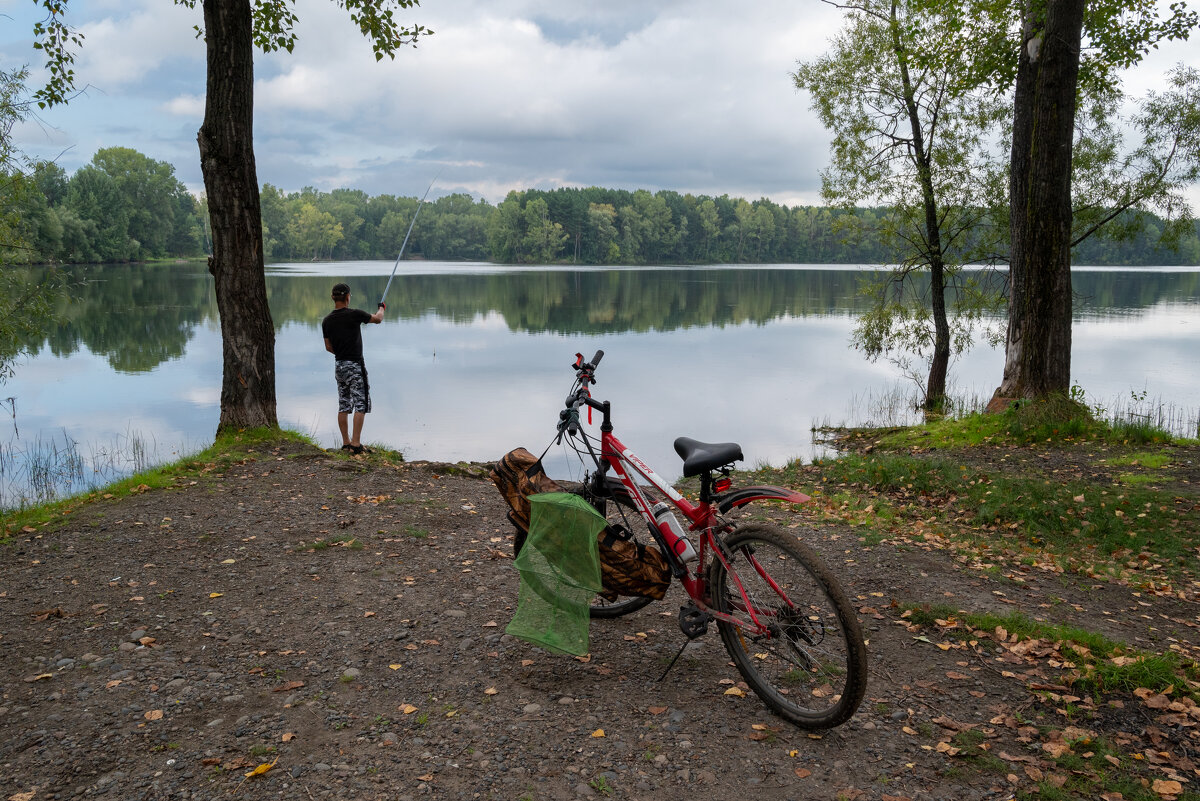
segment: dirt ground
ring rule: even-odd
[[[770,515],[816,547],[855,599],[870,645],[868,696],[853,720],[833,731],[806,733],[774,717],[755,696],[724,693],[740,680],[714,631],[692,645],[663,681],[659,677],[685,640],[676,622],[682,590],[624,619],[593,622],[588,658],[552,655],[504,634],[518,598],[507,509],[480,465],[389,464],[288,443],[159,489],[82,504],[51,526],[24,531],[0,552],[0,799],[532,799],[680,799],[696,797],[774,799],[1007,799],[1048,786],[1072,786],[1059,756],[1101,737],[1123,746],[1118,761],[1145,787],[1168,799],[1200,783],[1190,759],[1198,745],[1187,711],[1169,718],[1132,695],[1073,699],[1061,684],[1053,646],[1018,648],[918,628],[900,614],[901,603],[944,604],[977,612],[1012,613],[1083,627],[1151,651],[1195,645],[1198,609],[1188,601],[1042,570],[982,570],[948,548],[866,544],[850,526],[815,524],[812,509],[772,509]]]

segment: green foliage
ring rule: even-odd
[[[962,53],[966,60],[960,80],[970,86],[987,85],[999,91],[1010,89],[1016,80],[1018,56],[1028,37],[1042,29],[1048,6],[1046,2],[1027,3],[1020,0],[913,0],[912,5],[947,19],[942,48]],[[1188,10],[1184,2],[1160,3],[1155,0],[1102,0],[1088,3],[1084,13],[1083,42],[1080,64],[1080,84],[1085,94],[1110,90],[1118,84],[1121,71],[1137,64],[1163,41],[1186,39],[1198,23],[1197,13]]]
[[[40,107],[45,108],[68,102],[74,89],[75,74],[71,68],[77,50],[84,45],[84,36],[66,23],[70,0],[36,0],[46,11],[46,18],[34,25],[35,48],[44,53],[48,77],[47,84],[34,95]],[[346,10],[363,35],[370,41],[377,61],[386,56],[392,58],[403,45],[416,45],[420,37],[430,35],[434,32],[420,25],[404,26],[397,22],[394,12],[419,6],[419,0],[333,0],[339,7]],[[294,11],[295,0],[250,0],[254,43],[263,52],[292,51],[296,38],[294,27],[299,18]],[[194,9],[198,0],[175,0],[176,5]],[[197,29],[198,35],[203,36],[204,31]]]
[[[206,225],[198,202],[175,177],[174,168],[131,149],[117,147],[98,150],[92,161],[68,178],[60,167],[44,162],[33,165],[29,175],[21,177],[26,190],[12,200],[13,213],[19,222],[23,248],[2,250],[8,260],[18,263],[55,263],[112,262],[201,255]]]

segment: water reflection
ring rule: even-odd
[[[869,270],[843,268],[505,269],[483,264],[404,263],[391,286],[386,323],[363,329],[375,406],[364,431],[364,439],[400,449],[411,459],[490,460],[516,446],[545,448],[570,381],[572,355],[602,348],[609,353],[599,374],[598,395],[613,400],[618,431],[635,450],[669,477],[679,465],[670,443],[676,435],[741,442],[751,464],[812,457],[811,428],[815,425],[860,422],[871,398],[905,382],[890,363],[868,364],[848,343],[862,301],[856,289]],[[4,390],[17,399],[19,438],[67,435],[87,448],[135,433],[160,447],[164,461],[180,448],[209,443],[217,422],[222,347],[211,280],[202,262],[168,266],[121,265],[87,269],[82,292],[64,307],[65,323],[39,344]],[[1194,406],[1198,390],[1193,356],[1200,342],[1200,271],[1076,271],[1073,377],[1099,401],[1143,390],[1172,404]],[[370,308],[385,286],[392,262],[272,266],[266,279],[277,338],[279,420],[327,445],[335,445],[335,398],[331,359],[322,346],[318,322],[330,310],[329,289],[339,279],[352,284],[355,305]],[[1003,353],[980,347],[952,366],[953,388],[959,394],[990,394],[1001,374]],[[567,476],[569,454],[552,454],[552,470]]]
[[[550,333],[565,336],[657,332],[749,324],[762,325],[791,317],[855,316],[867,303],[857,289],[870,274],[867,269],[795,268],[562,269],[552,268],[509,270],[484,264],[404,263],[388,294],[389,319],[414,320],[430,317],[470,326],[482,318],[498,317],[511,332]],[[184,354],[197,326],[218,325],[215,297],[203,262],[169,266],[111,265],[81,269],[86,284],[65,309],[64,323],[36,348],[62,357],[84,348],[107,359],[114,371],[143,373]],[[385,262],[352,262],[315,265],[273,265],[267,279],[270,304],[277,331],[293,323],[315,327],[330,307],[328,295],[332,280],[350,281],[356,305],[369,309],[382,293],[392,264]],[[1073,276],[1076,320],[1141,314],[1162,303],[1195,304],[1200,296],[1200,271],[1125,271],[1077,269]]]

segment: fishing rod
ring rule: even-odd
[[[410,223],[392,271],[379,302],[379,306],[383,306],[386,297],[398,266],[401,260],[421,207],[425,201],[426,197],[439,176],[441,171],[439,170],[430,184],[425,193],[419,201],[418,206]]]

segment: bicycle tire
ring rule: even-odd
[[[846,595],[815,551],[788,532],[771,525],[752,523],[736,527],[723,542],[736,580],[740,581],[754,613],[770,628],[766,634],[755,634],[749,625],[717,620],[721,639],[745,681],[772,711],[803,729],[828,729],[850,720],[863,699],[867,682],[867,655],[861,627]],[[708,571],[713,609],[749,621],[741,589],[719,559],[714,558]]]
[[[618,482],[619,491],[614,490],[605,497],[596,497],[581,485],[567,490],[584,498],[608,520],[610,526],[619,525],[631,532],[642,519],[637,512],[635,504]],[[597,594],[592,600],[589,607],[589,616],[598,619],[608,619],[620,617],[645,607],[655,599],[642,596],[621,596],[615,601],[609,601]],[[552,589],[541,585],[535,576],[526,576],[526,582],[534,592],[548,601],[552,600]],[[514,557],[519,554],[528,536],[520,527],[516,527],[514,542]],[[649,541],[649,533],[641,536],[630,534],[645,544]],[[630,517],[635,521],[633,526],[627,525]]]

